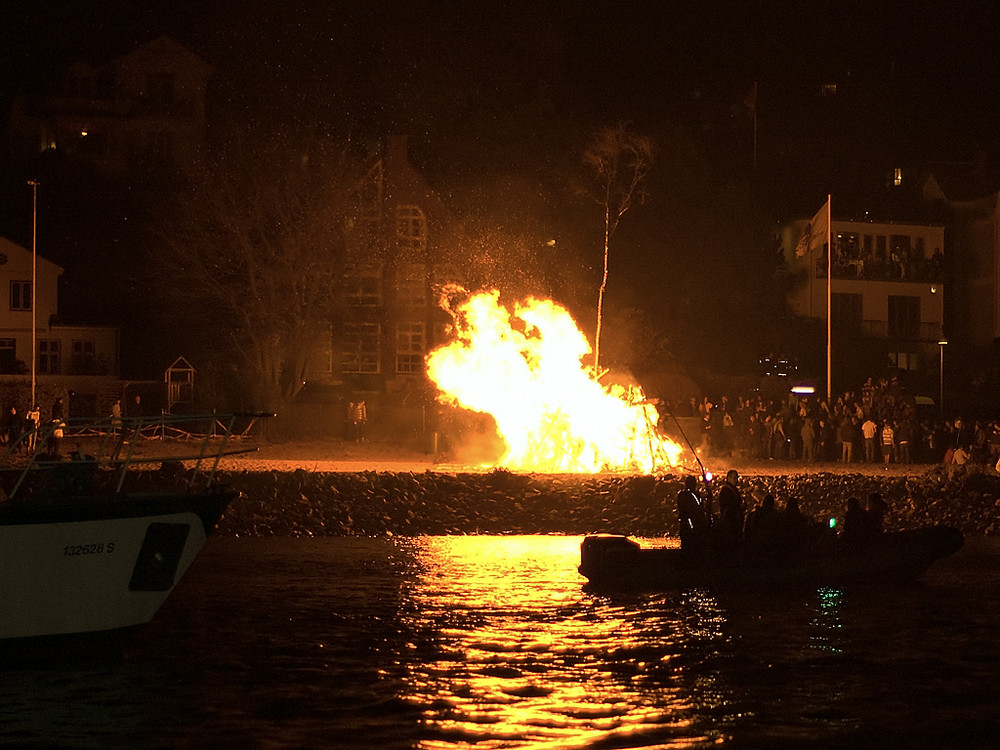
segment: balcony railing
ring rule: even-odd
[[[854,326],[857,332],[873,338],[882,339],[890,339],[898,341],[929,342],[937,342],[941,337],[941,324],[934,322],[924,322],[911,326],[894,326],[890,329],[889,322],[882,320],[863,320],[860,327]],[[844,325],[838,326],[834,320],[834,329],[839,328],[843,331]]]
[[[926,283],[930,282],[939,283],[943,280],[943,271],[940,264],[925,260],[919,263],[912,263],[905,267],[899,264],[872,264],[857,260],[844,263],[835,263],[832,270],[834,279]],[[816,278],[827,279],[827,259],[816,260]]]

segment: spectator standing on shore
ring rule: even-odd
[[[36,402],[27,413],[25,423],[25,428],[28,433],[27,444],[27,450],[30,452],[34,451],[37,445],[38,437],[38,432],[40,425],[41,414],[39,405]]]
[[[910,447],[914,433],[912,421],[907,418],[903,418],[899,423],[896,433],[897,455],[897,462],[906,465],[911,464],[911,456]]]
[[[15,406],[10,406],[4,413],[3,417],[2,432],[2,438],[4,443],[9,447],[14,447],[21,432],[21,421],[19,417]]]
[[[885,465],[887,467],[893,458],[895,443],[895,433],[891,420],[886,420],[881,432],[882,452]]]
[[[948,479],[950,480],[958,476],[964,475],[966,470],[966,466],[970,459],[970,455],[962,445],[958,445],[953,452],[951,461],[948,465]]]
[[[351,435],[354,442],[362,442],[365,440],[364,429],[367,419],[366,403],[361,400],[356,402],[350,402],[348,408],[348,421],[351,431]]]
[[[122,425],[122,412],[120,398],[114,402],[111,411],[111,424],[113,437],[117,438],[121,431]]]
[[[854,420],[852,416],[845,415],[842,420],[839,430],[839,437],[841,445],[841,461],[844,463],[851,463],[853,454],[853,445],[856,437]]]
[[[815,453],[816,433],[813,424],[812,418],[806,416],[803,421],[800,431],[803,446],[802,455],[803,460],[811,464],[815,459]]]
[[[877,448],[877,441],[878,427],[869,415],[862,425],[862,433],[864,442],[865,460],[868,464],[876,462]]]

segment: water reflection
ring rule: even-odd
[[[705,741],[709,736],[692,730],[698,711],[714,711],[730,702],[724,683],[705,665],[727,640],[725,611],[709,592],[691,591],[671,596],[643,594],[615,598],[587,593],[576,570],[581,537],[429,537],[414,543],[419,574],[410,593],[414,603],[406,628],[415,633],[435,631],[436,656],[424,653],[419,660],[405,659],[410,697],[420,705],[433,737],[424,746],[433,747],[468,741],[480,747],[502,747],[514,740],[536,747],[628,746],[642,736],[642,745],[661,744],[680,747]]]

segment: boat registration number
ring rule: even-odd
[[[109,554],[114,552],[115,547],[115,543],[113,542],[75,545],[68,545],[64,547],[64,556],[73,556],[103,554]]]

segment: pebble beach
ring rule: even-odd
[[[525,474],[448,463],[422,453],[390,445],[329,442],[267,445],[251,453],[223,458],[219,477],[242,491],[243,496],[229,507],[218,533],[233,536],[349,536],[487,534],[580,534],[606,531],[650,538],[678,533],[674,501],[686,473],[701,471],[699,466],[655,476],[610,474],[585,475]],[[992,468],[974,467],[950,479],[943,467],[931,465],[805,464],[790,462],[744,462],[715,458],[704,465],[720,480],[729,468],[737,469],[748,510],[766,494],[773,494],[779,505],[796,496],[804,513],[819,521],[842,520],[849,496],[865,500],[872,492],[880,492],[890,508],[884,523],[888,531],[941,523],[956,527],[968,536],[1000,536],[1000,478]]]

